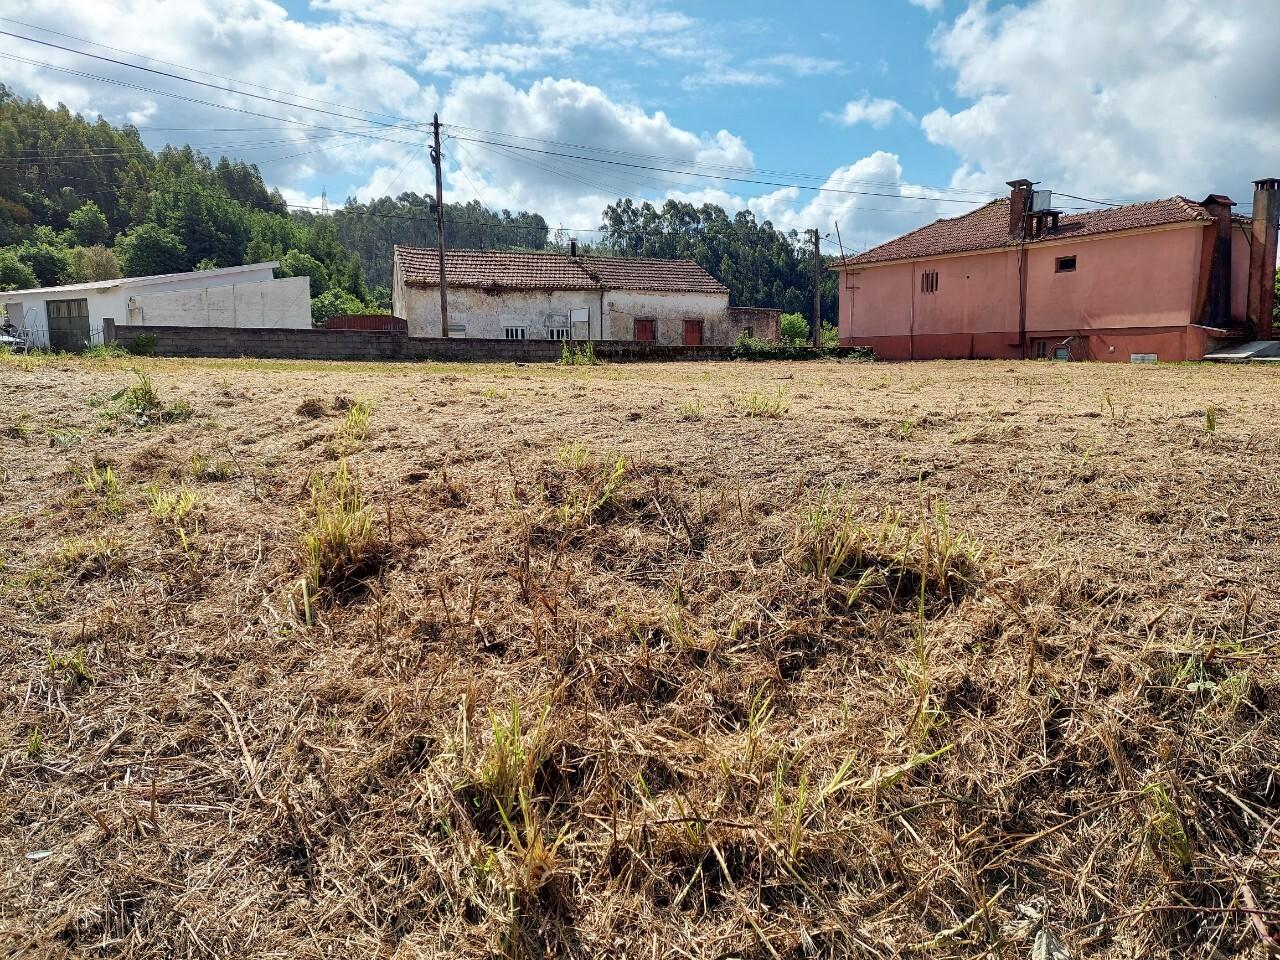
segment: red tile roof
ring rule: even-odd
[[[845,264],[859,265],[1002,248],[1019,245],[1009,234],[1009,200],[1000,198],[960,217],[939,220],[860,254],[846,258]],[[1199,203],[1176,196],[1170,198],[1143,203],[1112,207],[1061,217],[1057,228],[1027,240],[1029,244],[1186,222],[1207,221],[1213,219]]]
[[[491,289],[584,290],[622,290],[727,294],[729,290],[692,261],[587,256],[571,257],[557,253],[533,253],[453,249],[446,252],[446,280],[450,286]],[[439,277],[439,257],[436,249],[396,246],[393,255],[399,261],[405,283],[416,286],[437,286]]]

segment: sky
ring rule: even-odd
[[[832,252],[865,248],[942,216],[956,216],[1006,192],[1005,180],[1026,177],[1059,194],[1062,207],[1114,202],[1225,191],[1248,213],[1253,179],[1280,175],[1280,23],[1274,0],[847,0],[837,3],[736,0],[244,0],[0,0],[0,30],[82,51],[75,53],[0,35],[0,81],[20,94],[139,128],[147,144],[182,143],[258,163],[267,182],[303,207],[434,189],[425,125],[437,111],[445,128],[445,199],[541,213],[552,226],[591,241],[603,207],[621,197],[719,203],[731,213],[746,208],[784,229],[820,228]],[[204,86],[84,56],[84,52],[199,80]]]

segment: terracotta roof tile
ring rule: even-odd
[[[728,293],[727,289],[692,261],[584,256],[575,258],[553,253],[533,253],[453,249],[446,252],[447,283],[452,286],[490,289],[589,290],[609,289],[642,291]],[[393,255],[400,263],[405,283],[418,286],[436,286],[439,274],[439,258],[436,249],[396,246]]]
[[[1000,198],[957,218],[939,220],[860,254],[846,258],[846,264],[857,265],[978,251],[1016,246],[1018,242],[1009,236],[1009,200]],[[1027,241],[1028,244],[1185,222],[1208,221],[1212,219],[1201,205],[1180,196],[1155,201],[1114,207],[1061,217],[1057,228]]]

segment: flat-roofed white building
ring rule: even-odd
[[[309,281],[307,277],[274,278],[275,261],[254,264],[194,272],[114,279],[0,293],[0,302],[10,323],[23,332],[31,347],[60,350],[79,350],[104,341],[104,328],[110,324],[138,326],[183,326],[249,328],[309,328],[311,324]]]

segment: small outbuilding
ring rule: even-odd
[[[578,255],[575,243],[566,254],[454,249],[445,254],[449,330],[441,329],[440,260],[436,249],[396,246],[393,257],[393,314],[407,319],[409,335],[417,337],[630,341],[660,345],[730,345],[745,331],[761,337],[777,336],[759,327],[768,315],[743,314],[729,307],[729,290],[693,261]]]
[[[305,277],[274,278],[275,261],[193,272],[114,279],[0,293],[0,300],[9,323],[22,332],[30,347],[73,351],[104,342],[104,330],[116,326],[183,326],[249,328],[309,328],[311,324],[309,279]]]

